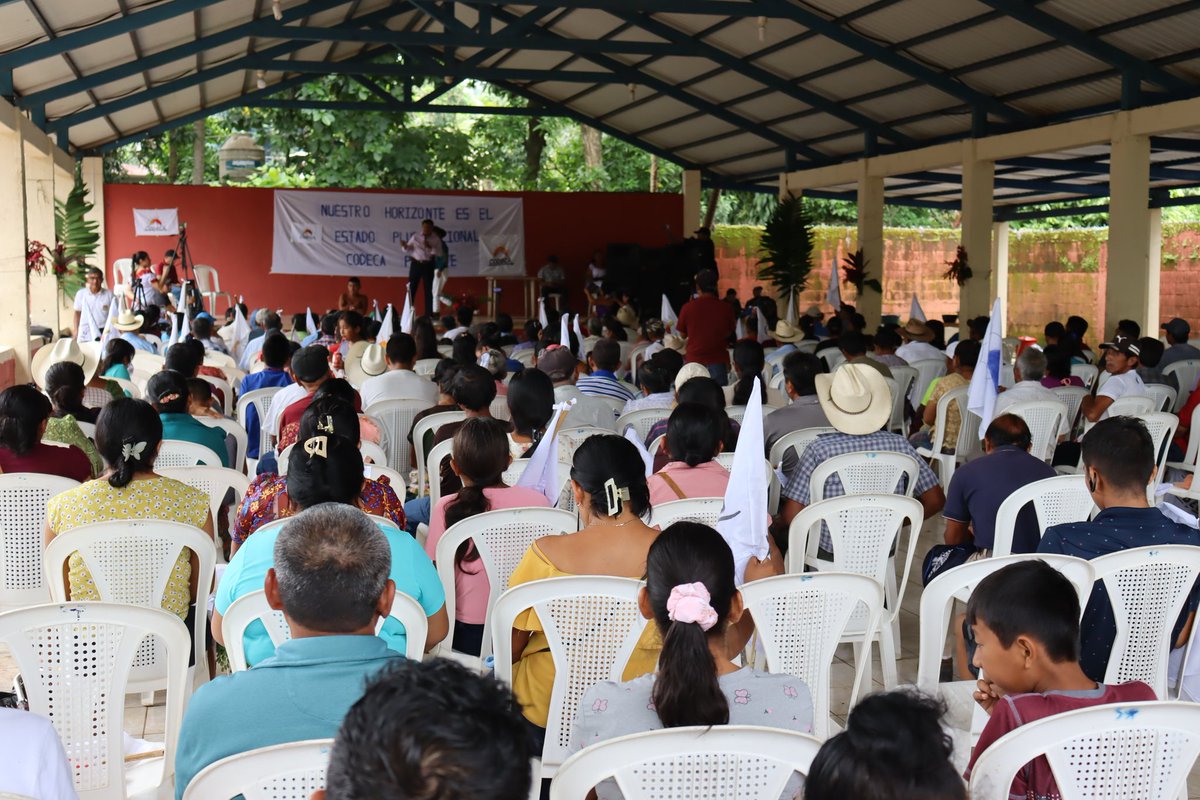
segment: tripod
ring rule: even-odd
[[[188,284],[195,299],[195,303],[190,303],[188,298],[183,296],[183,290],[181,287],[180,304],[195,306],[192,313],[197,313],[203,309],[199,299],[199,294],[194,279],[193,260],[191,256],[187,232],[187,223],[180,223],[180,231],[174,251],[176,256],[180,261],[184,283]]]

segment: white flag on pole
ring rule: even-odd
[[[117,293],[116,302],[109,303],[109,313],[103,329],[100,345],[101,356],[103,356],[105,349],[115,330],[114,323],[125,305],[125,297],[123,293]]]
[[[660,315],[665,327],[672,330],[678,321],[678,318],[669,301],[665,293],[662,296],[661,310]]]
[[[371,319],[375,321],[381,321],[381,316],[380,316],[378,300],[376,298],[373,302],[373,308],[371,316]]]
[[[389,339],[395,335],[395,330],[394,309],[392,304],[388,303],[386,310],[383,317],[379,331],[376,337],[376,343],[382,347],[386,345]]]
[[[581,329],[580,322],[580,314],[575,314],[573,321],[573,329],[577,339],[577,345],[576,356],[579,361],[586,361],[586,356],[584,340],[585,338]]]
[[[543,330],[547,329],[549,325],[549,321],[545,307],[545,298],[539,298],[538,303],[538,320]]]
[[[546,432],[530,457],[528,465],[517,481],[515,485],[533,489],[546,496],[552,506],[558,502],[557,468],[558,464],[558,431],[564,415],[576,401],[571,400],[553,405],[554,412]]]
[[[452,305],[443,299],[442,294],[444,290],[446,282],[446,269],[439,269],[435,271],[432,283],[432,294],[435,310],[430,311],[430,315],[436,317],[438,311],[442,305]]]
[[[994,302],[991,312],[991,317],[985,333],[978,361],[969,386],[968,409],[980,417],[979,438],[984,438],[987,427],[993,419],[995,404],[999,389],[1003,347],[1001,334],[1002,312],[999,297]]]
[[[314,335],[319,333],[319,326],[316,319],[313,314],[311,307],[306,307],[306,333],[310,335]]]
[[[626,426],[622,436],[634,444],[642,458],[645,466],[645,475],[648,479],[654,472],[653,466],[654,462],[653,455],[649,452],[634,426],[631,424]]]
[[[910,311],[910,318],[923,322],[927,322],[927,318],[920,304],[916,292],[912,296]]]
[[[168,348],[179,342],[179,334],[178,330],[179,326],[179,322],[177,314],[171,312],[170,317],[170,332],[166,343]]]
[[[241,309],[244,299],[239,296],[239,303],[235,308],[235,317],[229,342],[234,358],[240,358],[241,354],[249,342],[252,330]]]
[[[412,334],[415,321],[415,314],[412,295],[406,288],[405,295],[405,301],[400,318],[400,332]]]
[[[771,331],[761,307],[755,306],[757,326],[757,341],[761,344],[771,337]]]
[[[743,317],[739,315],[736,320],[735,327],[735,340],[739,341],[743,339],[747,336]]]
[[[826,298],[828,304],[832,306],[835,315],[840,311],[842,304],[842,300],[840,292],[839,272],[837,263],[835,260],[831,265],[831,270],[829,282]]]
[[[795,326],[798,321],[796,314],[795,289],[789,291],[788,303],[785,318],[790,325]]]
[[[559,344],[570,349],[570,339],[569,314],[564,312],[560,316],[560,321]]]
[[[185,341],[190,333],[190,326],[191,322],[190,315],[190,305],[188,301],[189,281],[184,281],[181,286],[180,301],[183,306],[183,315],[179,333],[179,342]]]
[[[769,553],[768,534],[767,484],[764,479],[764,441],[761,392],[761,378],[755,377],[739,435],[721,514],[716,527],[733,551],[735,566],[735,581],[739,586],[743,581],[745,568],[751,556],[762,559]]]

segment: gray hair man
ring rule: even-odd
[[[1045,376],[1047,360],[1043,352],[1032,347],[1027,349],[1018,356],[1014,364],[1014,385],[1001,392],[997,397],[994,412],[994,418],[1006,413],[1011,407],[1019,403],[1032,402],[1063,402],[1051,389],[1042,385],[1041,381]],[[1069,431],[1073,420],[1063,419],[1059,429],[1059,437],[1065,436]]]
[[[189,781],[206,766],[226,757],[260,747],[308,739],[333,738],[349,708],[359,699],[367,682],[383,668],[401,657],[374,633],[379,620],[388,615],[397,591],[390,575],[392,557],[390,543],[376,524],[363,512],[349,505],[327,503],[314,506],[289,519],[277,536],[273,550],[274,565],[268,570],[263,585],[268,605],[285,615],[293,637],[279,645],[274,656],[257,663],[252,669],[217,678],[197,690],[188,707],[181,730],[176,758],[176,799],[181,797]],[[241,568],[254,569],[234,558],[217,592],[228,591],[226,581],[235,582]]]

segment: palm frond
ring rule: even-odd
[[[766,224],[760,240],[761,257],[758,262],[758,278],[769,282],[776,288],[778,296],[785,297],[804,290],[812,267],[812,252],[813,248],[812,221],[801,197],[790,196],[778,204]]]

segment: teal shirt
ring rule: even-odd
[[[368,681],[387,665],[401,657],[376,636],[333,635],[290,640],[281,644],[275,655],[249,670],[218,677],[197,689],[188,705],[181,729],[175,759],[175,799],[179,800],[191,779],[205,767],[223,758],[257,748],[296,741],[334,737],[350,707],[361,697]]]
[[[104,372],[103,377],[114,378],[118,378],[124,380],[131,380],[130,373],[124,364],[116,363],[111,366]]]
[[[378,525],[388,540],[391,551],[390,578],[394,581],[397,591],[408,595],[418,602],[428,618],[445,606],[445,594],[433,564],[422,548],[410,534],[390,526]],[[222,576],[217,591],[215,605],[217,611],[223,616],[235,600],[245,595],[262,589],[267,570],[273,566],[274,546],[286,519],[262,526],[248,537],[231,559]],[[271,657],[274,648],[264,626],[258,620],[247,627],[243,639],[247,663],[253,665]],[[407,642],[404,626],[392,617],[388,617],[378,633],[388,647],[402,655],[406,652]]]
[[[208,426],[188,414],[174,413],[159,413],[163,426],[163,438],[191,442],[211,448],[221,459],[221,466],[230,467],[229,456],[224,432],[220,429]]]

